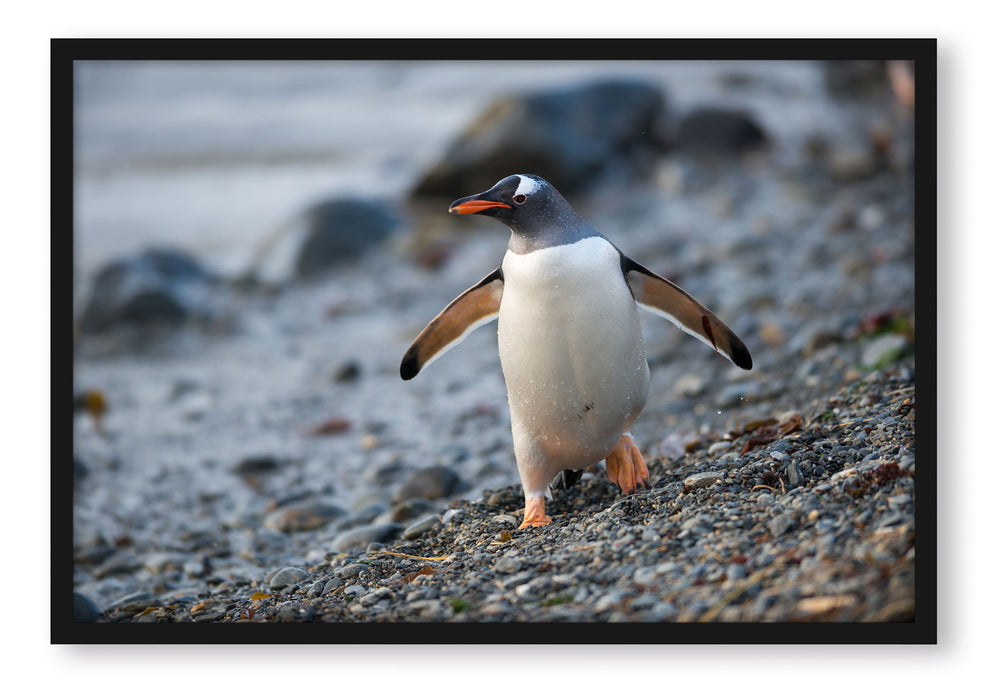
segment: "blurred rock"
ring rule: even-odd
[[[75,482],[86,478],[89,474],[89,470],[85,463],[75,456],[73,458],[73,478]]]
[[[426,516],[418,520],[406,528],[402,534],[402,539],[407,540],[413,540],[418,538],[425,534],[435,526],[440,520],[440,515],[434,513]]]
[[[246,457],[233,466],[231,471],[240,476],[257,476],[271,473],[275,471],[281,466],[282,462],[274,457],[266,455],[256,456]]]
[[[74,591],[73,594],[73,622],[82,623],[90,623],[97,622],[100,617],[101,613],[99,609],[91,599],[84,595]]]
[[[361,525],[366,525],[372,522],[376,518],[389,510],[386,502],[379,500],[360,506],[355,505],[348,516],[340,521],[337,525],[341,530],[346,530]]]
[[[562,191],[573,193],[585,188],[592,178],[613,167],[653,155],[662,145],[659,128],[665,109],[665,99],[659,89],[646,83],[632,80],[612,80],[516,96],[506,96],[495,101],[471,124],[413,190],[413,196],[435,196],[451,199],[488,189],[501,178],[514,173],[538,173]]]
[[[318,500],[294,504],[285,506],[274,511],[266,517],[263,524],[268,528],[287,533],[317,529],[344,515],[346,511],[333,504]]]
[[[382,487],[386,487],[398,482],[407,470],[407,468],[397,461],[391,461],[387,463],[371,467],[365,475],[365,480],[375,486]]]
[[[678,397],[697,397],[703,392],[707,384],[706,379],[696,374],[689,373],[681,376],[676,381],[672,391],[672,395]]]
[[[163,604],[160,599],[152,593],[145,591],[138,591],[133,593],[126,595],[113,602],[107,607],[107,611],[113,611],[127,615],[132,615],[140,612],[149,607],[159,607]]]
[[[863,346],[861,357],[861,364],[867,368],[883,368],[889,365],[907,353],[909,349],[909,340],[902,335],[894,333],[887,333],[871,339]]]
[[[435,509],[433,505],[429,500],[421,498],[412,498],[396,504],[389,514],[389,517],[392,522],[406,522],[422,515]]]
[[[310,579],[310,574],[301,568],[295,567],[284,567],[274,573],[268,583],[272,590],[279,590]]]
[[[405,529],[400,525],[389,523],[388,524],[368,525],[355,528],[341,532],[331,543],[329,548],[335,551],[344,552],[354,549],[363,549],[371,542],[389,543]]]
[[[307,216],[308,229],[295,261],[295,270],[299,277],[305,278],[317,276],[325,272],[335,263],[356,257],[367,249],[384,241],[399,225],[399,217],[383,204],[354,198],[343,198],[319,203],[310,209]]]
[[[337,368],[334,373],[334,381],[338,383],[346,383],[353,382],[360,378],[361,374],[361,365],[355,360],[348,360]]]
[[[449,496],[464,488],[464,484],[457,473],[452,469],[441,466],[436,466],[417,470],[409,476],[400,488],[394,500],[397,503],[415,498],[430,499],[435,499]]]
[[[110,263],[97,273],[89,300],[79,320],[80,330],[84,333],[100,333],[122,326],[176,325],[195,317],[205,319],[213,315],[211,300],[217,278],[188,254],[177,250],[159,249],[149,251]]]
[[[891,91],[890,84],[885,63],[881,61],[824,61],[822,65],[826,90],[835,97],[857,99],[872,97]]]
[[[354,259],[385,241],[401,224],[402,218],[391,204],[357,197],[345,196],[322,201],[310,207],[266,239],[256,252],[253,263],[242,281],[274,285],[284,284],[294,280],[314,279],[325,274],[338,264]]]
[[[731,157],[768,145],[768,139],[763,129],[745,111],[708,107],[704,107],[695,110],[686,115],[677,128],[674,145],[678,149],[696,156],[711,157]]]

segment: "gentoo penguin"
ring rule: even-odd
[[[650,380],[637,307],[666,318],[745,370],[752,367],[751,356],[742,341],[710,311],[683,290],[624,255],[595,228],[583,220],[559,192],[540,176],[515,174],[502,179],[488,191],[453,201],[448,211],[458,214],[482,214],[504,222],[511,230],[507,251],[500,266],[449,304],[417,337],[402,359],[400,376],[408,381],[478,327],[498,318],[498,350],[507,388],[513,445],[525,498],[524,520],[519,528],[548,525],[545,504],[551,482],[563,470],[581,470],[605,459],[608,478],[627,494],[648,483],[649,474],[644,460],[628,431],[646,403]]]

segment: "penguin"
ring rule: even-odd
[[[511,231],[502,264],[447,305],[416,338],[401,360],[400,377],[409,381],[480,326],[498,319],[498,351],[506,385],[514,452],[525,498],[524,518],[519,529],[549,525],[544,502],[551,497],[550,486],[560,472],[565,483],[572,474],[605,460],[607,478],[627,494],[647,485],[650,474],[629,430],[646,403],[650,380],[638,309],[662,316],[745,370],[752,369],[752,359],[744,343],[711,311],[679,287],[623,254],[597,229],[585,221],[548,181],[533,174],[515,174],[502,179],[487,191],[455,200],[448,209],[452,214],[481,214],[503,222]]]

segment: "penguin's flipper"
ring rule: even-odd
[[[458,296],[426,326],[406,352],[401,362],[400,375],[403,380],[410,380],[444,353],[462,341],[475,329],[497,318],[499,311],[504,283],[501,266],[478,283]]]
[[[665,318],[687,333],[712,346],[715,350],[741,368],[748,370],[753,367],[751,356],[744,343],[712,312],[686,292],[672,282],[656,274],[622,254],[621,259],[622,269],[636,303],[645,310]]]

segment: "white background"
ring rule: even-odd
[[[470,1],[345,3],[335,2],[217,3],[177,0],[162,5],[92,0],[84,2],[7,3],[0,22],[3,104],[0,108],[0,206],[4,252],[0,257],[4,330],[1,412],[4,478],[2,581],[5,593],[0,604],[5,685],[19,695],[117,698],[140,696],[252,698],[285,695],[373,697],[508,697],[520,693],[562,697],[632,693],[655,697],[908,697],[978,693],[985,686],[987,602],[985,462],[976,442],[985,436],[984,371],[976,359],[986,346],[986,202],[988,43],[969,3],[949,0],[930,5],[836,0],[823,4],[715,0],[699,3],[650,3],[643,0],[610,0],[604,4]],[[329,37],[542,37],[934,37],[938,39],[938,327],[939,343],[938,646],[865,646],[419,647],[315,646],[249,647],[51,647],[49,617],[51,258],[70,252],[52,245],[49,223],[49,39],[53,37]]]

